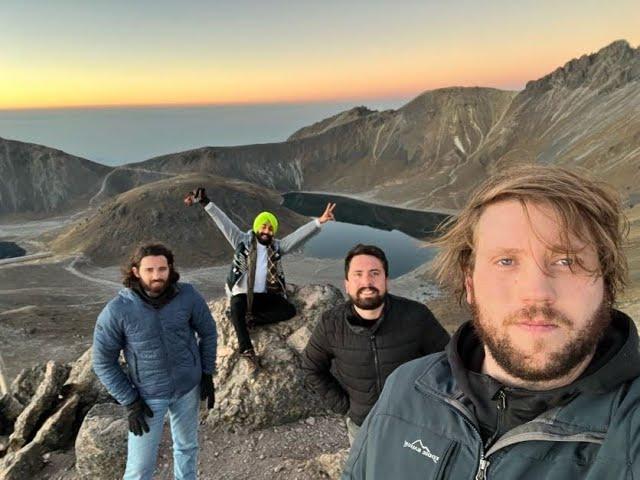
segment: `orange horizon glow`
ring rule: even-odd
[[[390,98],[410,98],[430,90],[459,86],[522,90],[527,82],[544,76],[574,58],[595,52],[617,39],[625,38],[632,47],[640,44],[640,11],[632,0],[613,0],[615,8],[568,0],[560,4],[546,0],[518,5],[502,0],[478,8],[461,3],[444,4],[431,0],[409,3],[401,9],[389,1],[365,8],[357,2],[285,9],[250,1],[246,5],[202,6],[191,11],[176,4],[158,8],[153,3],[143,0],[133,6],[120,3],[78,5],[72,2],[52,5],[7,7],[0,22],[0,33],[9,47],[0,57],[0,110],[177,106],[240,105],[330,102]]]

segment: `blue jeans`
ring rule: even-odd
[[[194,389],[178,398],[164,399],[150,399],[145,401],[155,415],[151,418],[146,417],[150,431],[140,436],[136,436],[129,432],[127,461],[124,480],[151,480],[156,464],[159,445],[162,437],[164,418],[168,410],[173,441],[174,475],[175,480],[195,480],[197,468],[199,404],[200,388],[198,384]]]

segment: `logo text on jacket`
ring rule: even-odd
[[[424,445],[420,439],[418,439],[411,443],[405,440],[402,448],[409,448],[422,455],[432,460],[436,465],[440,458],[440,457],[432,453],[428,447]]]

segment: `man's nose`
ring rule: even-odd
[[[541,265],[533,262],[521,271],[523,272],[516,279],[520,299],[527,304],[549,304],[554,302],[557,296],[556,292],[555,283],[556,279]]]

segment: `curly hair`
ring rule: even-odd
[[[180,276],[174,266],[174,256],[171,250],[161,243],[148,243],[138,245],[130,257],[128,261],[122,268],[123,278],[122,282],[124,286],[130,288],[136,285],[140,281],[133,272],[133,267],[139,268],[142,258],[149,256],[164,256],[167,260],[170,271],[168,282],[169,285],[173,285],[179,280]]]
[[[628,265],[623,246],[629,231],[629,224],[623,212],[620,195],[610,185],[593,179],[584,174],[555,166],[524,165],[510,168],[487,179],[473,192],[469,200],[457,216],[451,218],[437,229],[442,235],[429,244],[440,248],[432,264],[432,270],[440,284],[453,290],[461,303],[465,293],[465,277],[474,270],[474,233],[481,215],[488,206],[499,201],[513,199],[518,200],[527,213],[527,203],[550,205],[557,214],[561,224],[561,245],[548,245],[555,250],[570,251],[570,235],[577,235],[587,240],[597,253],[599,261],[598,269],[589,273],[603,277],[607,299],[614,304],[617,294],[624,290],[628,277]]]

